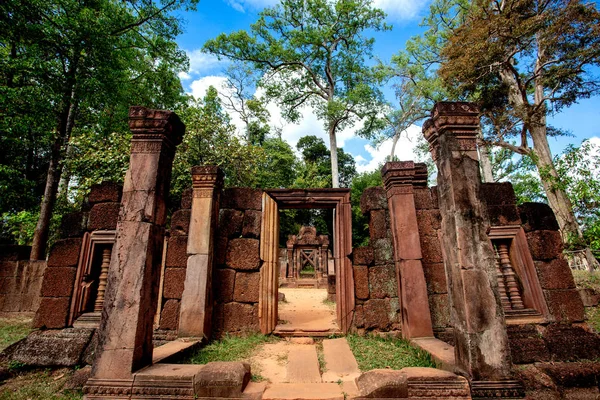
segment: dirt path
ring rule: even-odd
[[[314,329],[320,330],[327,329],[338,329],[336,318],[335,303],[324,302],[327,297],[327,289],[293,288],[280,288],[279,292],[285,294],[286,302],[279,302],[278,309],[280,324],[285,325],[286,328],[295,328],[307,331]]]

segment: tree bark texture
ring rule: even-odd
[[[339,188],[339,174],[338,163],[337,144],[335,128],[335,123],[331,123],[329,128],[330,148],[331,169],[332,173],[332,188]]]

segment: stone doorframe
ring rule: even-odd
[[[321,208],[334,209],[334,223],[333,248],[336,279],[336,300],[337,322],[342,332],[347,333],[352,322],[355,304],[352,265],[350,258],[352,251],[352,233],[351,218],[350,189],[276,189],[266,190],[263,194],[263,212],[261,234],[260,253],[263,264],[261,268],[259,307],[259,320],[261,332],[267,334],[272,333],[277,324],[278,318],[277,313],[279,270],[278,266],[279,214],[279,209],[303,209]]]

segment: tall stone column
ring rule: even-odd
[[[511,361],[506,328],[498,288],[494,252],[487,236],[486,211],[481,202],[479,192],[481,183],[476,144],[476,138],[479,128],[478,108],[473,103],[458,103],[440,102],[434,107],[431,118],[423,124],[423,132],[430,145],[430,149],[438,169],[438,190],[440,210],[442,217],[442,242],[451,308],[451,323],[454,329],[456,364],[471,377],[474,398],[483,397],[495,393],[497,397],[518,394],[514,382],[509,381]]]
[[[130,107],[129,125],[133,135],[131,146],[130,165],[125,177],[116,240],[112,253],[99,333],[97,352],[90,379],[86,386],[87,398],[109,397],[114,398],[127,398],[131,387],[132,373],[141,368],[151,364],[153,349],[152,339],[154,314],[157,307],[161,259],[166,217],[166,206],[165,201],[168,196],[175,146],[181,142],[185,128],[177,115],[169,111],[153,110],[142,107]]]
[[[181,302],[178,335],[182,337],[210,337],[212,313],[212,280],[214,237],[218,218],[219,197],[223,182],[223,171],[215,166],[192,167],[192,177],[193,193],[187,250],[188,257],[185,282]]]
[[[382,169],[382,175],[387,195],[394,247],[396,276],[398,284],[398,292],[401,299],[402,321],[402,335],[408,339],[422,337],[433,337],[433,332],[428,300],[427,289],[422,263],[422,256],[414,197],[413,186],[427,186],[427,169],[425,164],[406,161],[404,162],[387,162]]]

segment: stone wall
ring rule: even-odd
[[[22,246],[2,245],[0,248],[0,312],[5,313],[25,313],[36,312],[39,306],[40,300],[39,294],[46,265],[46,261],[29,261],[29,255],[31,248],[28,246]]]
[[[34,328],[63,328],[67,326],[78,265],[80,261],[83,233],[99,230],[114,230],[118,219],[122,189],[120,185],[110,182],[104,183],[92,186],[89,196],[81,211],[65,215],[61,224],[61,239],[55,242],[50,251],[40,291],[40,304],[33,322]]]
[[[381,187],[373,187],[365,190],[361,198],[360,204],[362,213],[369,216],[370,245],[353,249],[353,268],[356,303],[353,324],[355,329],[362,333],[366,331],[401,331],[397,277],[394,264],[394,252],[390,227],[390,220],[385,190]]]
[[[262,191],[258,189],[242,188],[230,188],[224,190],[221,199],[218,229],[215,252],[215,268],[213,276],[213,282],[215,307],[213,309],[213,335],[219,337],[226,333],[259,332],[258,306],[260,283],[260,270],[262,263],[259,252],[262,216]]]

